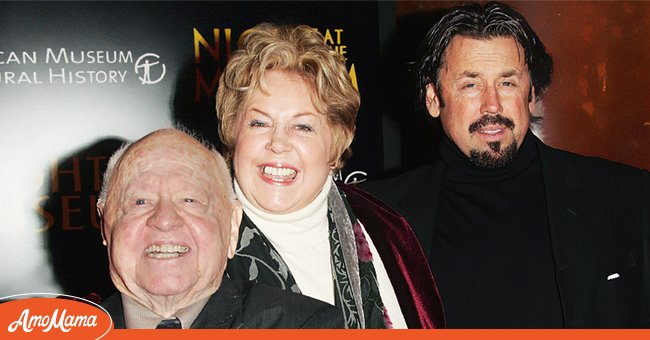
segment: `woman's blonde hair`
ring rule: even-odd
[[[293,73],[304,79],[311,88],[313,103],[318,112],[324,114],[333,134],[333,144],[330,162],[335,169],[340,169],[351,154],[350,145],[354,137],[356,116],[360,103],[360,95],[352,84],[343,57],[324,42],[324,37],[315,29],[305,25],[291,26],[262,23],[244,33],[241,49],[234,52],[220,78],[216,99],[216,110],[220,125],[220,138],[226,148],[224,154],[230,161],[235,147],[239,118],[244,111],[253,92],[258,88],[265,89],[264,75],[266,71],[277,70]]]

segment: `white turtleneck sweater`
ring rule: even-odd
[[[235,192],[242,205],[245,212],[251,220],[269,240],[282,257],[292,274],[298,286],[303,294],[334,305],[334,285],[332,277],[331,260],[331,253],[329,241],[329,225],[327,215],[327,197],[332,184],[332,180],[329,176],[321,191],[311,203],[298,211],[286,214],[272,214],[262,211],[247,200],[235,179]],[[393,328],[406,328],[406,324],[392,286],[378,252],[368,234],[362,225],[363,231],[373,256],[373,262],[377,275],[380,294],[393,324]]]

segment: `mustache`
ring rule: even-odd
[[[495,115],[485,115],[470,125],[468,131],[472,133],[476,132],[482,128],[489,125],[502,125],[511,130],[514,130],[515,124],[511,119],[504,117],[499,114]]]

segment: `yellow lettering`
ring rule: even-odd
[[[335,31],[337,36],[337,40],[336,44],[341,44],[341,34],[343,31],[343,29],[336,29],[333,31]]]
[[[355,66],[356,65],[352,64],[349,72],[350,78],[353,86],[357,91],[359,90],[358,85]]]
[[[226,42],[226,60],[229,60],[231,55],[232,50],[231,43],[232,39],[231,38],[231,29],[229,28],[225,28],[224,31]]]
[[[347,52],[347,46],[345,45],[334,46],[335,51],[339,53],[344,56]]]
[[[326,29],[326,31],[324,37],[324,42],[328,44],[333,45],[334,43],[334,41],[329,29]]]
[[[219,50],[220,32],[218,28],[213,29],[214,47],[211,46],[208,42],[199,32],[196,28],[193,28],[194,44],[195,63],[199,65],[201,57],[200,50],[200,46],[203,46],[212,56],[216,61],[220,61]]]

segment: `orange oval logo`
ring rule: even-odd
[[[44,339],[49,334],[53,337],[64,335],[66,339],[99,339],[108,333],[113,326],[112,320],[107,312],[100,306],[90,301],[73,296],[53,294],[23,294],[0,298],[0,337],[4,339],[22,339],[35,338]]]

